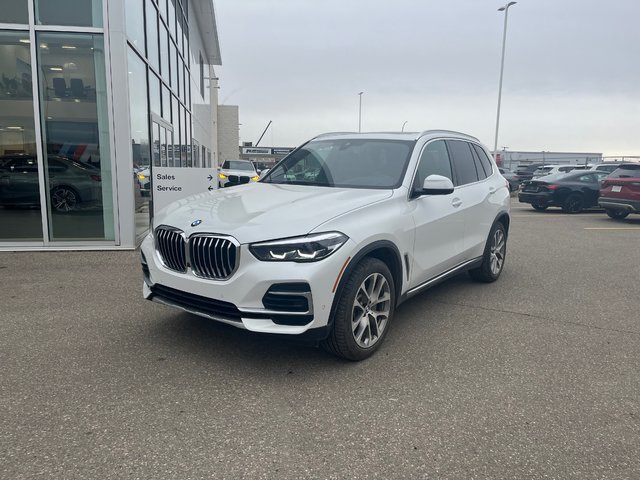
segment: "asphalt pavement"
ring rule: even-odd
[[[361,363],[344,362],[308,345],[245,332],[142,300],[138,252],[0,253],[0,477],[4,479],[130,479],[483,478],[640,479],[640,215],[616,222],[597,211],[570,216],[552,210],[540,213],[515,201],[505,270],[497,284],[476,284],[463,274],[401,305],[384,345],[375,356]]]

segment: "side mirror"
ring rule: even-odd
[[[446,195],[450,194],[454,192],[454,186],[452,182],[449,178],[439,175],[429,175],[424,181],[423,187],[421,191],[417,192],[421,195]]]

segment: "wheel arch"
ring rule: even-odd
[[[510,216],[507,211],[502,211],[497,215],[492,224],[491,227],[492,229],[494,224],[500,222],[504,227],[507,234],[508,236],[510,224]]]
[[[331,308],[329,319],[329,326],[333,323],[336,308],[345,284],[356,266],[365,258],[376,258],[385,263],[391,272],[394,282],[394,288],[396,297],[395,302],[397,307],[401,296],[404,271],[402,261],[401,255],[397,247],[393,242],[386,240],[378,240],[367,245],[357,252],[349,262],[340,279],[336,288]]]

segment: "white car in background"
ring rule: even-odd
[[[329,351],[349,360],[361,360],[375,352],[388,332],[397,306],[409,297],[456,274],[468,271],[474,279],[484,282],[496,281],[504,268],[510,216],[510,191],[487,149],[474,137],[450,131],[428,131],[420,133],[346,133],[321,135],[301,146],[272,168],[263,179],[244,188],[207,192],[172,203],[153,218],[152,230],[141,246],[144,298],[255,332],[301,336],[318,341]]]
[[[567,173],[579,170],[585,170],[590,169],[593,165],[545,165],[540,167],[533,172],[533,179],[534,179],[548,175],[551,175],[561,173]]]
[[[218,170],[218,184],[220,188],[229,187],[259,181],[259,175],[251,161],[241,160],[226,160]]]

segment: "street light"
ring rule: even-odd
[[[508,8],[516,4],[518,2],[511,1],[504,6],[499,8],[498,11],[504,11],[504,26],[503,35],[502,50],[501,63],[498,98],[497,112],[494,148],[493,150],[494,154],[494,158],[497,153],[498,137],[501,101],[501,97],[503,80],[504,62],[505,54],[506,36],[507,30]]]
[[[359,110],[358,127],[358,131],[360,134],[361,130],[361,118],[362,96],[364,92],[363,93],[362,91],[358,93],[359,97]]]
[[[403,125],[402,126],[401,132],[404,132],[404,128],[405,126],[408,122],[409,121],[404,121]]]

